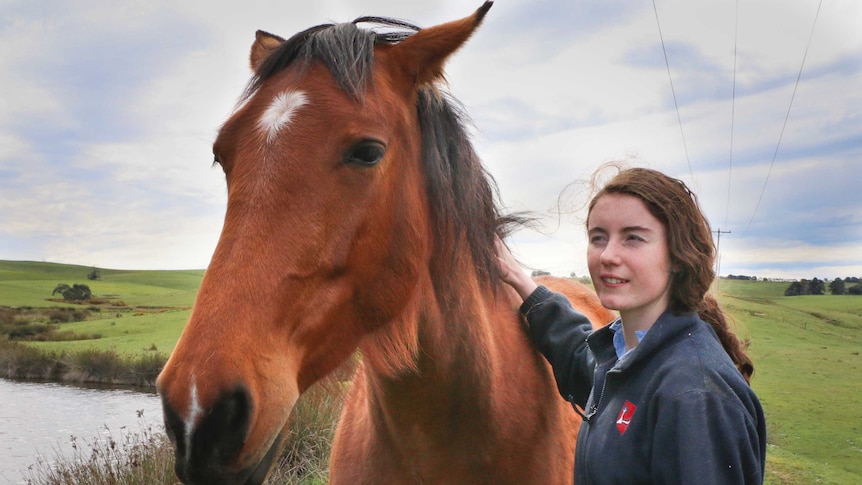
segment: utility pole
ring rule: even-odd
[[[720,291],[720,240],[722,234],[730,234],[732,231],[723,231],[719,228],[718,230],[711,232],[717,234],[716,251],[716,265],[717,287],[717,291]]]

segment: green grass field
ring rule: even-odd
[[[784,297],[783,292],[789,283],[722,280],[719,301],[737,323],[740,335],[751,340],[750,350],[756,369],[752,385],[760,397],[766,413],[768,429],[768,483],[795,484],[825,483],[836,484],[862,484],[862,427],[856,411],[862,408],[862,338],[862,297],[833,295]]]
[[[187,319],[203,274],[203,270],[175,271],[136,271],[99,269],[101,278],[92,282],[85,277],[93,268],[81,266],[31,262],[0,261],[0,306],[34,307],[69,306],[91,307],[87,304],[78,305],[48,300],[61,297],[51,293],[58,283],[89,285],[95,299],[107,299],[111,304],[92,314],[87,321],[61,324],[61,329],[81,334],[100,334],[100,339],[63,342],[34,342],[29,345],[48,350],[77,350],[86,348],[111,349],[123,354],[132,354],[157,351],[167,354],[172,350]]]
[[[862,484],[862,426],[856,412],[862,405],[862,296],[815,296],[783,297],[787,283],[722,280],[718,286],[719,300],[736,325],[741,338],[750,339],[750,352],[756,367],[753,385],[763,404],[767,418],[768,431],[767,484]],[[125,302],[126,306],[115,311],[99,311],[83,322],[61,324],[62,328],[85,334],[102,334],[101,339],[65,342],[39,342],[28,344],[46,349],[71,350],[87,348],[112,349],[125,354],[148,353],[154,348],[167,354],[173,347],[189,314],[204,271],[129,271],[101,270],[101,281],[87,281],[88,267],[39,263],[0,261],[0,306],[22,306],[45,307],[65,305],[47,300],[58,283],[89,285],[95,297]]]

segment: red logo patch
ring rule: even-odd
[[[618,430],[620,434],[624,434],[626,431],[631,421],[633,415],[636,409],[635,405],[628,401],[626,401],[623,405],[616,421],[616,425]]]

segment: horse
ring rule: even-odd
[[[175,451],[177,477],[188,484],[258,484],[264,481],[284,439],[289,415],[300,394],[358,352],[361,357],[345,401],[331,449],[329,476],[332,484],[571,483],[579,416],[558,393],[550,366],[531,346],[518,313],[519,297],[500,280],[494,240],[507,234],[519,218],[502,214],[497,188],[471,146],[464,109],[442,86],[444,62],[476,31],[492,4],[488,1],[471,16],[425,29],[394,19],[364,17],[350,23],[315,26],[287,39],[258,30],[249,55],[253,78],[213,143],[214,161],[225,173],[228,197],[223,229],[187,323],[157,382],[168,435]],[[543,280],[544,284],[572,295],[575,306],[599,326],[614,319],[588,288],[562,279]]]

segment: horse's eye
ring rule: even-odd
[[[355,145],[347,151],[344,158],[344,162],[348,164],[355,164],[365,166],[372,166],[378,163],[383,157],[385,153],[385,147],[381,142],[366,140]]]

